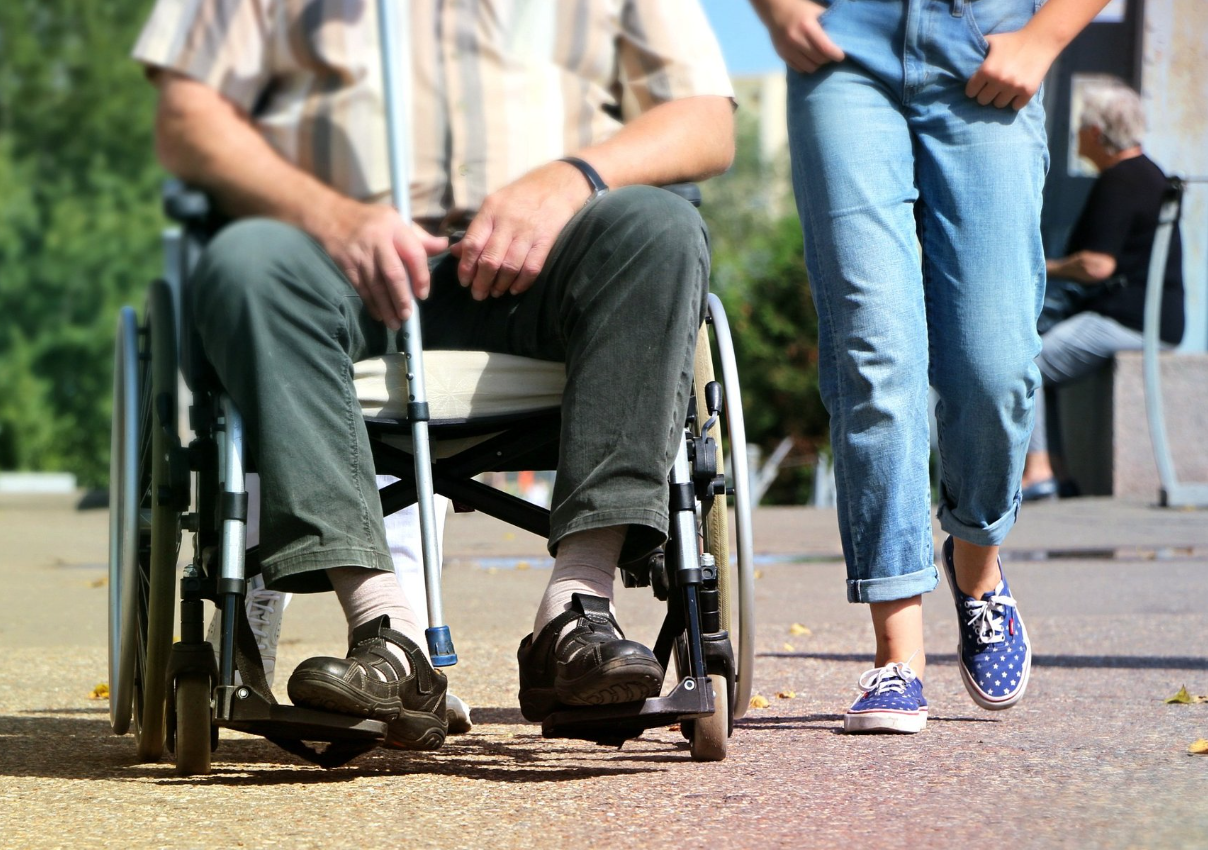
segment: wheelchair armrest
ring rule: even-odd
[[[702,202],[701,192],[699,186],[695,183],[678,183],[661,186],[662,188],[679,196],[690,202],[693,206],[699,208]]]
[[[193,186],[188,185],[176,178],[170,178],[164,182],[162,192],[162,208],[167,217],[180,225],[187,231],[198,235],[204,240],[216,233],[228,220],[217,208],[213,201],[205,191]]]

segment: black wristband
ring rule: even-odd
[[[592,195],[588,198],[589,202],[608,193],[609,187],[604,182],[597,171],[588,162],[576,157],[565,157],[558,160],[572,165],[583,174],[592,190]]]

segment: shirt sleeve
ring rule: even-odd
[[[622,92],[621,103],[623,120],[627,120],[662,103],[681,98],[704,95],[712,95],[733,98],[733,89],[717,39],[708,22],[698,0],[625,0],[622,11],[618,48],[618,75]]]
[[[1136,202],[1128,181],[1122,180],[1109,173],[1100,177],[1094,185],[1076,225],[1068,253],[1084,250],[1110,255],[1119,262],[1123,253],[1136,211]]]
[[[267,36],[270,0],[158,0],[132,51],[133,58],[148,67],[172,70],[208,85],[249,113],[271,80],[270,50]]]

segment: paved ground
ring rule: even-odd
[[[1163,704],[1184,683],[1193,694],[1208,694],[1208,515],[1105,500],[1079,500],[1026,508],[1007,554],[1013,583],[1036,646],[1036,666],[1027,700],[1004,715],[980,711],[965,696],[954,661],[955,624],[944,587],[928,603],[930,726],[921,736],[851,738],[836,733],[858,676],[868,666],[871,632],[863,608],[845,604],[833,513],[803,509],[760,511],[757,547],[760,554],[757,690],[771,702],[739,722],[725,763],[693,764],[677,732],[658,730],[618,751],[573,741],[547,740],[515,710],[515,650],[547,575],[540,541],[477,515],[456,515],[449,521],[446,608],[463,662],[450,673],[455,690],[475,705],[476,728],[435,754],[372,753],[344,768],[328,772],[302,763],[260,739],[225,734],[210,777],[176,778],[170,764],[137,764],[132,740],[109,733],[107,703],[88,699],[93,686],[106,679],[106,514],[75,511],[62,500],[0,500],[0,578],[8,605],[0,636],[0,846],[263,847],[642,847],[673,844],[688,847],[995,846],[1129,848],[1208,847],[1208,756],[1188,755],[1189,743],[1208,736],[1208,706]],[[341,644],[342,621],[333,598],[298,599],[284,622],[281,665],[286,670],[308,655],[331,652]],[[622,595],[622,618],[634,638],[653,639],[659,609],[641,590]],[[807,625],[810,635],[791,634],[794,623]]]

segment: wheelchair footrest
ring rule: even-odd
[[[361,741],[377,746],[386,736],[386,724],[382,721],[315,710],[301,707],[271,703],[251,688],[237,687],[230,702],[230,718],[219,717],[217,722],[219,726],[274,739],[289,739],[320,742]]]
[[[549,715],[542,724],[542,733],[544,738],[568,738],[586,740],[607,746],[621,746],[625,741],[639,737],[645,730],[665,726],[712,714],[714,710],[712,689],[707,678],[697,679],[689,678],[680,681],[670,694],[664,697],[651,698],[639,703],[630,703],[596,707],[570,708]]]

